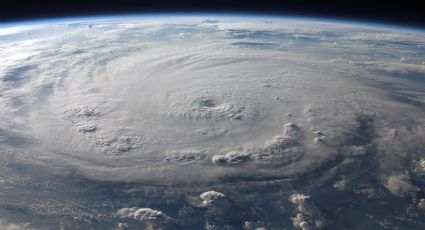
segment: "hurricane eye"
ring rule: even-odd
[[[199,106],[204,107],[205,107],[209,108],[214,107],[216,106],[216,102],[212,99],[204,99],[200,101],[199,102]]]

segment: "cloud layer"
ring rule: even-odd
[[[170,18],[97,20],[16,27],[0,31],[0,141],[1,164],[0,215],[6,218],[0,224],[9,227],[31,220],[31,227],[60,226],[107,229],[133,227],[175,229],[256,229],[279,229],[290,226],[303,229],[354,227],[362,220],[362,228],[387,227],[422,228],[425,145],[425,40],[422,32],[407,32],[349,24],[274,19],[236,18],[219,18],[210,21],[203,18]]]

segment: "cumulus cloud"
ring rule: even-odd
[[[425,174],[425,159],[421,159],[417,160],[414,160],[413,162],[415,167],[414,168],[414,172],[420,175],[421,175]]]
[[[292,123],[288,123],[284,125],[284,129],[283,134],[288,137],[295,138],[298,134],[299,128],[296,124]]]
[[[231,222],[238,218],[235,212],[235,207],[233,207],[231,200],[223,193],[212,190],[205,192],[201,193],[199,197],[201,202],[201,207],[207,208],[204,216],[205,220],[205,224],[204,229],[224,229],[228,228],[233,225]]]
[[[255,222],[251,221],[245,221],[243,228],[245,230],[265,230],[269,229],[267,228],[265,223],[259,221]]]
[[[179,164],[184,165],[195,163],[196,163],[204,159],[207,155],[204,149],[183,149],[182,150],[176,151],[172,151],[166,152],[165,161]]]
[[[220,164],[225,164],[229,165],[240,164],[245,162],[251,160],[251,155],[248,153],[231,152],[224,155],[215,155],[212,157],[212,161],[215,163]]]
[[[344,178],[334,183],[333,187],[336,189],[341,190],[345,190],[347,187],[348,179],[346,178]]]
[[[78,131],[84,133],[88,132],[92,132],[96,131],[97,127],[97,125],[95,124],[84,124],[82,125],[78,125],[77,128]]]
[[[410,180],[410,176],[406,174],[399,174],[401,175],[397,175],[389,176],[387,182],[386,186],[389,191],[393,194],[400,197],[415,197],[416,195],[420,190],[417,186],[413,185],[411,181]]]
[[[214,203],[225,199],[225,195],[222,193],[214,191],[208,191],[206,192],[205,192],[200,195],[200,199],[202,200],[202,204],[205,206],[213,205]]]
[[[100,114],[96,107],[83,104],[82,105],[78,105],[68,108],[63,111],[61,115],[65,118],[72,118],[77,119],[82,117],[86,117],[99,116]]]
[[[148,208],[141,208],[133,207],[131,208],[124,208],[117,211],[117,215],[122,218],[130,218],[141,221],[144,220],[168,219],[170,218],[165,214],[160,211]]]
[[[117,230],[124,230],[128,228],[128,224],[124,223],[118,223]]]
[[[421,198],[418,203],[418,205],[417,203],[418,208],[423,209],[425,209],[425,199],[423,198]]]
[[[147,208],[132,207],[130,208],[125,208],[119,209],[116,213],[117,216],[122,219],[132,219],[146,224],[146,228],[151,229],[178,229],[175,224],[173,219],[164,213],[158,210]]]
[[[296,205],[297,212],[296,217],[293,218],[293,223],[294,227],[304,230],[317,229],[321,229],[325,227],[325,220],[323,217],[321,212],[317,206],[313,202],[309,196],[302,194],[292,194],[289,199],[292,203]]]

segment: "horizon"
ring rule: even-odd
[[[346,25],[359,26],[369,28],[389,29],[392,30],[396,29],[411,33],[414,32],[425,33],[425,27],[413,25],[407,25],[399,23],[383,22],[379,22],[375,20],[354,19],[320,16],[294,15],[282,15],[266,13],[254,13],[210,12],[203,13],[197,12],[190,13],[176,12],[170,12],[166,13],[162,12],[151,12],[149,13],[137,13],[115,14],[102,14],[87,16],[72,16],[54,17],[4,22],[0,22],[0,30],[7,29],[5,28],[33,25],[60,24],[79,23],[93,21],[104,21],[131,20],[135,19],[139,20],[156,19],[162,19],[162,17],[169,17],[170,15],[174,18],[202,18],[205,20],[211,19],[242,20],[250,19],[259,20],[294,21],[327,24]]]

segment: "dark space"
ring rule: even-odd
[[[338,1],[326,0],[322,1],[304,0],[231,0],[198,1],[196,0],[181,0],[177,1],[169,0],[53,0],[7,0],[2,2],[0,17],[2,22],[49,18],[119,14],[136,13],[167,13],[171,12],[186,13],[204,13],[229,13],[262,14],[294,16],[319,17],[362,21],[412,26],[421,28],[425,27],[425,15],[418,1]]]

